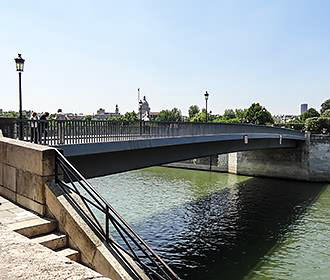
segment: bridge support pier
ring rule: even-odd
[[[306,142],[298,144],[298,148],[273,149],[269,149],[250,151],[246,151],[215,155],[210,157],[206,157],[168,164],[164,166],[203,170],[209,170],[208,166],[211,166],[211,171],[220,172],[226,172],[239,175],[256,176],[276,178],[290,179],[317,182],[330,182],[330,136],[311,135],[307,138]]]

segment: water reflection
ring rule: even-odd
[[[299,182],[246,177],[215,173],[159,168],[153,168],[140,171],[135,171],[108,177],[93,179],[93,184],[98,186],[101,192],[133,224],[135,229],[139,232],[174,269],[184,279],[242,279],[257,265],[264,255],[272,249],[295,224],[325,187],[321,184],[312,184]]]
[[[322,185],[310,184],[262,179],[251,179],[233,188],[228,188],[166,212],[151,217],[135,226],[139,233],[155,247],[161,256],[169,262],[184,279],[242,279],[275,244],[305,210],[318,195],[322,189]]]

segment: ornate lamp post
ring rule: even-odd
[[[21,78],[21,73],[23,72],[24,68],[24,64],[25,60],[21,57],[21,54],[18,54],[18,58],[15,58],[16,68],[16,69],[19,73],[19,124],[20,122],[19,127],[20,128],[19,139],[22,140],[23,138],[23,132],[22,113],[22,97]]]
[[[205,95],[204,93],[206,105],[206,124],[208,121],[208,106],[207,108],[208,103],[209,93],[206,91]]]
[[[142,103],[143,105],[142,100],[140,100],[139,103],[139,112],[140,126],[140,135],[142,135]]]

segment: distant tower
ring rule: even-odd
[[[300,111],[301,114],[305,112],[307,112],[308,108],[308,104],[301,104],[301,111],[300,109],[301,113]]]
[[[115,110],[115,114],[118,115],[119,115],[119,111],[118,104],[116,104]]]

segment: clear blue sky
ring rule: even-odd
[[[222,113],[225,108],[244,108],[257,100],[274,114],[287,113],[299,113],[299,103],[306,103],[318,109],[323,100],[330,98],[330,0],[269,0],[185,1],[181,0],[119,1],[41,1],[0,0],[0,109],[18,109],[17,75],[13,59],[21,52],[26,61],[23,77],[23,109],[52,112],[61,107],[64,112],[95,112],[100,106],[111,112],[118,103],[121,112],[131,111],[137,108],[137,87],[141,88],[142,94],[147,96],[152,111],[176,107],[186,113],[189,106],[195,104],[204,107],[204,91],[209,90],[209,108],[215,113]]]

